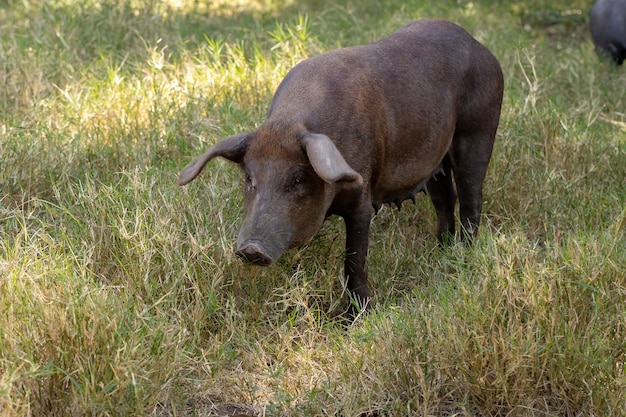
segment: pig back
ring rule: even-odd
[[[268,119],[289,120],[311,132],[325,134],[331,138],[352,168],[359,172],[372,191],[375,201],[378,193],[383,200],[395,193],[401,193],[414,187],[432,174],[439,165],[450,146],[457,122],[473,94],[490,94],[480,90],[493,79],[502,78],[498,63],[488,50],[464,30],[455,24],[439,20],[419,20],[403,27],[388,37],[368,45],[339,49],[303,61],[291,70],[280,85],[273,100]]]

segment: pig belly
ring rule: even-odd
[[[420,192],[426,192],[426,185],[431,178],[436,178],[437,175],[443,175],[443,166],[440,162],[437,167],[428,171],[428,174],[424,175],[423,174],[412,178],[406,176],[396,177],[399,180],[386,183],[382,183],[373,191],[372,204],[376,212],[384,204],[395,204],[400,209],[403,201],[408,200],[415,202],[416,195]]]

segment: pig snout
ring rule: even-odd
[[[266,266],[270,265],[274,261],[270,255],[267,252],[259,240],[247,240],[238,245],[236,255],[248,262],[261,266]]]

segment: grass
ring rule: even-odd
[[[0,354],[0,414],[8,416],[100,416],[285,415],[397,416],[412,415],[502,416],[626,416],[626,234],[626,89],[623,70],[597,60],[587,30],[589,4],[581,1],[361,1],[286,0],[141,2],[132,0],[76,1],[6,0],[0,4]],[[175,183],[178,172],[197,154],[221,138],[262,124],[274,90],[291,65],[309,56],[337,47],[369,42],[418,17],[442,17],[460,23],[492,50],[501,62],[507,80],[501,123],[485,189],[484,217],[479,238],[472,249],[459,244],[442,251],[435,243],[433,210],[425,197],[399,212],[385,206],[372,221],[369,271],[377,308],[348,328],[336,316],[347,305],[342,280],[343,225],[331,218],[307,246],[289,252],[268,270],[246,266],[233,256],[233,245],[242,214],[241,174],[227,162],[213,162],[199,183],[180,189]]]

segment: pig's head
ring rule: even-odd
[[[294,133],[264,126],[255,132],[236,135],[220,141],[195,160],[180,173],[178,184],[184,185],[193,180],[213,157],[220,156],[239,164],[245,173],[245,217],[237,239],[237,255],[259,265],[268,265],[277,260],[286,250],[309,240],[319,228],[335,196],[340,190],[362,186],[363,178],[349,166],[340,152],[328,136],[304,131]]]

